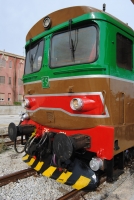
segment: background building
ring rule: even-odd
[[[0,105],[13,105],[15,101],[16,102],[19,102],[23,100],[23,94],[24,94],[22,78],[24,70],[25,57],[9,53],[4,51],[0,51]]]

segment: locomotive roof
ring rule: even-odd
[[[93,13],[91,12],[98,13],[106,13],[98,9],[86,6],[76,6],[74,7],[70,7],[59,10],[56,11],[47,15],[48,16],[50,17],[52,21],[51,28],[57,25],[67,21],[69,20],[85,14],[88,13]],[[26,37],[26,41],[27,41],[39,34],[45,31],[43,25],[43,19],[47,16],[45,16],[36,23],[29,31]],[[128,27],[126,24],[114,17],[109,14],[107,14],[111,17],[117,20],[121,23]]]

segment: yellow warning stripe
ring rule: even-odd
[[[78,180],[76,181],[74,185],[72,185],[73,188],[79,190],[87,186],[88,186],[88,185],[90,182],[92,180],[84,176],[80,176]],[[73,173],[68,171],[66,173],[64,172],[55,180],[58,182],[63,183],[63,184],[67,182],[67,181]],[[41,174],[47,177],[51,177],[57,168],[58,167],[51,166],[49,167]],[[43,166],[44,162],[41,162],[39,161],[34,169],[37,171],[40,171],[41,167]],[[30,166],[32,166],[35,161],[34,157],[33,159],[32,157],[29,162],[26,163]],[[21,159],[24,161],[28,159],[29,157],[28,153],[27,155],[26,155]]]
[[[28,162],[27,163],[30,167],[35,161],[35,159],[34,158],[30,158],[32,159]]]
[[[52,166],[51,166],[41,174],[47,177],[51,177],[54,172],[57,168]]]
[[[65,183],[72,174],[72,172],[68,172],[64,173],[64,171],[59,177],[59,178],[55,180],[61,183]]]
[[[38,162],[38,163],[34,169],[37,171],[39,171],[44,163],[45,162]]]
[[[27,155],[26,155],[21,159],[24,161],[28,159],[29,157],[28,153]]]
[[[91,180],[90,179],[83,176],[80,176],[80,177],[76,182],[73,186],[72,184],[72,187],[78,190],[79,190],[85,187],[89,184]]]

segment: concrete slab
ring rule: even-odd
[[[26,110],[21,106],[0,106],[0,115],[18,115],[22,112],[25,112]]]
[[[16,123],[14,124],[18,125],[20,120],[20,116],[18,115],[0,115],[0,134],[8,133],[7,132],[8,127],[11,122]]]
[[[111,195],[106,199],[109,200],[118,200],[116,199],[125,200],[134,200],[134,174],[130,175],[129,173],[127,177],[118,187],[117,185],[117,187],[112,193],[111,191]]]

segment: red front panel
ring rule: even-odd
[[[94,152],[98,155],[97,156],[103,159],[107,159],[109,160],[113,158],[114,154],[114,128],[112,127],[100,126],[96,126],[98,127],[88,129],[80,130],[60,130],[47,127],[40,125],[31,120],[26,120],[21,124],[33,124],[35,125],[37,129],[36,130],[36,136],[39,137],[45,132],[54,132],[61,133],[61,132],[69,136],[76,134],[82,134],[90,136],[91,140],[91,147],[88,149],[86,150],[93,152]]]
[[[41,96],[26,97],[30,102],[30,106],[27,110],[34,111],[37,109],[48,108],[55,109],[59,109],[63,111],[67,112],[71,114],[77,114],[94,115],[102,115],[102,114],[104,110],[103,102],[101,93],[99,91],[96,95],[96,93],[92,94],[71,94],[67,96],[68,95],[51,96],[47,95]],[[73,98],[80,98],[84,100],[94,102],[93,106],[92,103],[89,103],[89,106],[87,106],[87,111],[76,111],[71,109],[70,104],[70,103]]]

